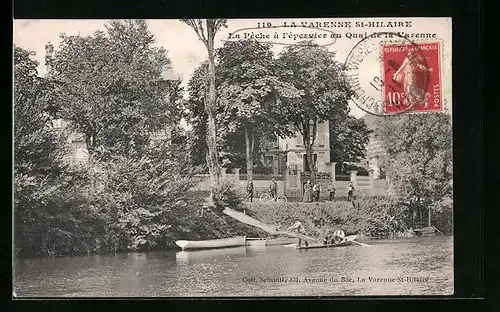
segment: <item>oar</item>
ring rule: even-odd
[[[354,240],[350,241],[361,246],[366,247],[370,247],[370,245],[358,242]]]

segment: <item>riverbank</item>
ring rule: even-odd
[[[396,199],[371,197],[358,199],[354,205],[347,201],[309,203],[297,202],[282,203],[254,201],[253,203],[241,202],[241,198],[234,196],[225,196],[213,209],[203,209],[203,204],[198,200],[193,200],[191,204],[170,213],[168,218],[171,225],[163,234],[155,240],[155,244],[145,244],[131,248],[126,248],[127,244],[121,244],[122,249],[109,244],[103,244],[109,234],[91,237],[87,240],[78,240],[70,247],[78,247],[64,250],[54,249],[55,253],[33,255],[24,258],[30,258],[40,256],[56,256],[86,254],[97,254],[133,251],[137,252],[179,250],[175,244],[175,240],[202,240],[224,238],[237,236],[258,237],[267,237],[268,233],[258,228],[240,222],[226,215],[221,211],[227,206],[241,211],[245,209],[247,214],[265,223],[288,227],[299,219],[304,225],[309,236],[321,237],[326,229],[342,229],[348,234],[357,234],[360,239],[367,238],[376,238],[389,239],[410,237],[414,236],[412,229],[415,224],[415,219],[412,211],[400,203]],[[451,210],[442,210],[433,216],[433,225],[446,234],[451,234]],[[202,194],[192,194],[194,198],[203,198]],[[127,240],[134,240],[133,236]]]
[[[247,205],[246,212],[251,216],[263,222],[288,227],[298,219],[303,223],[308,236],[321,236],[327,228],[332,229],[342,229],[348,234],[356,234],[362,237],[381,238],[397,238],[410,237],[414,235],[412,230],[417,224],[413,212],[395,199],[382,197],[360,198],[354,204],[345,201],[331,202],[315,202],[311,203],[293,202],[284,203],[268,202],[255,202]],[[435,216],[435,226],[446,234],[451,234],[451,211],[444,210]]]

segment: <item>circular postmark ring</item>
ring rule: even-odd
[[[356,43],[349,53],[344,64],[348,72],[352,68],[358,70],[364,58],[369,55],[378,50],[382,54],[383,45],[398,46],[406,46],[410,45],[414,49],[408,49],[407,61],[404,66],[414,66],[419,64],[422,67],[428,69],[427,58],[423,55],[421,46],[405,37],[393,32],[375,32]],[[354,78],[355,84],[361,92],[355,92],[352,100],[359,108],[367,113],[378,116],[387,116],[399,114],[413,110],[414,106],[422,100],[422,97],[426,97],[427,91],[429,87],[430,77],[430,73],[427,69],[424,73],[418,83],[412,79],[405,84],[405,88],[408,92],[408,98],[405,103],[408,104],[406,108],[390,112],[386,111],[386,105],[385,94],[380,90],[381,97],[378,101],[373,97],[368,96],[360,86],[359,79],[359,73],[348,75],[348,77]],[[381,88],[385,89],[388,82],[378,77],[374,77],[375,81],[379,82]],[[379,55],[382,68],[381,73],[384,78],[384,61],[383,56]],[[382,36],[399,39],[398,41],[381,39]],[[411,90],[422,90],[425,92],[414,92]],[[370,39],[378,39],[371,43]],[[403,63],[399,65],[403,68]],[[401,75],[399,75],[398,79],[401,79]],[[393,78],[393,82],[398,82]],[[404,43],[400,42],[402,38]]]

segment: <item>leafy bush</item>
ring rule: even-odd
[[[248,208],[247,213],[261,221],[286,227],[299,220],[303,223],[308,235],[321,236],[327,228],[334,229],[342,229],[348,234],[356,234],[379,237],[390,237],[406,235],[411,232],[412,220],[409,208],[402,203],[396,198],[388,197],[370,197],[357,200],[354,206],[349,202],[342,201],[338,202],[301,203],[296,202],[282,203],[268,202],[262,203],[256,202]]]
[[[453,207],[451,198],[447,198],[444,200],[439,202],[432,206],[432,224],[438,229],[444,233],[449,234],[453,233]]]
[[[188,215],[186,209],[196,203],[197,199],[190,194],[190,188],[195,184],[191,176],[183,175],[174,164],[167,164],[144,157],[138,159],[126,157],[115,157],[112,161],[100,163],[101,174],[96,178],[96,187],[92,195],[91,204],[101,215],[105,222],[106,231],[100,244],[105,250],[135,250],[156,248],[158,244],[163,244],[169,236],[172,227],[177,226],[182,227],[183,216]]]
[[[213,198],[214,204],[218,212],[222,211],[227,207],[238,210],[243,210],[243,203],[245,196],[245,194],[242,189],[235,186],[233,182],[223,179],[218,186],[214,189]]]
[[[38,256],[45,256],[66,253],[72,253],[85,252],[92,249],[95,225],[99,216],[87,206],[84,191],[86,182],[84,173],[67,171],[62,175],[53,178],[36,176],[15,172],[14,179],[15,194],[14,199],[14,240],[17,256],[23,257]]]
[[[49,106],[47,92],[50,88],[45,80],[39,78],[35,67],[39,64],[31,59],[32,53],[15,46],[14,53],[14,194],[14,233],[15,255],[21,257],[53,255],[59,253],[67,253],[87,251],[93,243],[94,232],[92,224],[97,216],[85,203],[85,186],[87,182],[85,171],[70,169],[64,162],[66,135],[62,132],[56,132],[51,126],[51,119],[48,114]]]

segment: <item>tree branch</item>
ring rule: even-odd
[[[208,38],[205,36],[203,24],[201,19],[200,19],[197,20],[199,29],[199,35],[202,39],[202,41],[206,44],[208,44]],[[208,19],[207,22],[207,33],[208,31],[209,26],[208,23]]]
[[[200,40],[201,41],[202,41],[204,45],[208,48],[208,44],[207,39],[205,36],[203,32],[204,30],[200,20],[190,19],[184,19],[180,21],[182,21],[184,22],[194,30]],[[198,26],[196,23],[197,20],[198,24]],[[200,27],[198,27],[199,24]]]

